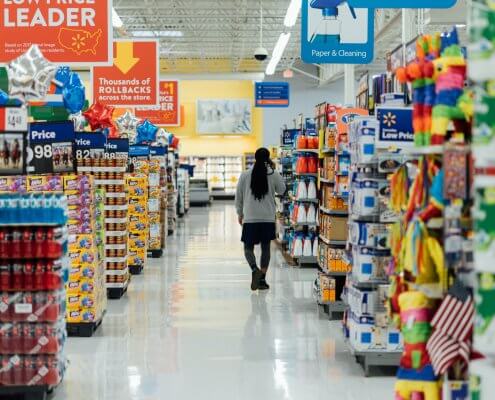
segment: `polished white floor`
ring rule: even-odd
[[[102,326],[94,337],[89,339],[69,338],[66,351],[70,364],[63,384],[56,392],[56,400],[200,400],[280,400],[383,400],[393,398],[393,378],[364,378],[361,367],[356,364],[346,349],[338,322],[329,322],[318,310],[312,295],[312,285],[316,271],[283,266],[280,254],[274,254],[269,279],[272,289],[267,293],[252,293],[249,288],[250,272],[244,261],[239,240],[240,232],[232,203],[218,203],[208,208],[193,208],[180,225],[176,236],[170,238],[165,259],[149,262],[143,275],[133,279],[128,293],[122,300],[109,302],[108,312]]]

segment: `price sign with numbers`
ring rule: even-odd
[[[85,159],[98,158],[102,157],[105,152],[105,145],[107,141],[106,136],[102,133],[76,133],[75,138],[75,159]]]
[[[26,149],[26,133],[16,132],[0,132],[0,175],[21,175],[25,172]]]
[[[59,173],[64,172],[74,172],[74,142],[75,138],[74,125],[70,120],[65,122],[47,123],[38,122],[30,124],[28,133],[29,145],[27,149],[27,173],[32,174]]]
[[[19,132],[27,132],[28,128],[27,125],[28,117],[27,112],[27,108],[23,107],[5,107],[0,109],[0,131]]]
[[[111,158],[109,159],[118,158],[127,158],[129,155],[129,139],[108,139],[105,145],[105,158]]]

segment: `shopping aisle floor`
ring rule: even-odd
[[[249,288],[250,272],[244,260],[239,240],[240,230],[232,203],[225,202],[206,208],[194,208],[180,224],[176,237],[170,238],[165,259],[150,261],[143,276],[134,277],[127,295],[120,301],[109,301],[108,311],[102,326],[94,337],[89,339],[69,338],[67,352],[70,363],[64,384],[57,391],[56,400],[199,400],[276,400],[280,399],[301,400],[381,400],[392,398],[393,378],[364,378],[362,371],[346,350],[338,322],[329,322],[318,311],[311,292],[316,270],[283,267],[280,253],[274,253],[269,280],[271,291],[262,293],[252,293]]]

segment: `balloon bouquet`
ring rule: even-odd
[[[89,127],[93,131],[101,131],[109,138],[128,138],[131,144],[178,147],[179,139],[172,134],[156,126],[146,119],[142,121],[129,111],[114,120],[114,107],[95,101],[90,107],[85,110],[86,100],[85,88],[80,76],[67,66],[56,66],[45,58],[37,45],[32,45],[27,52],[17,58],[7,65],[7,71],[9,87],[8,93],[0,89],[0,106],[11,104],[18,106],[23,106],[32,102],[43,100],[49,95],[55,95],[61,97],[61,101],[47,103],[59,106],[62,102],[69,115],[69,119],[74,123],[75,131],[84,131]]]

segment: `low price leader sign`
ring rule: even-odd
[[[159,106],[159,42],[155,40],[119,40],[114,42],[114,61],[111,67],[95,67],[92,71],[93,88],[94,100],[110,105],[121,107]]]
[[[0,0],[0,63],[6,63],[25,53],[33,43],[38,45],[46,58],[53,62],[84,66],[89,64],[96,65],[109,65],[112,61],[112,52],[113,30],[111,19],[112,11],[112,0]]]
[[[136,117],[143,119],[149,119],[151,123],[160,126],[180,126],[180,119],[179,86],[179,81],[160,81],[160,105],[155,107],[141,108],[136,108],[135,113]]]

